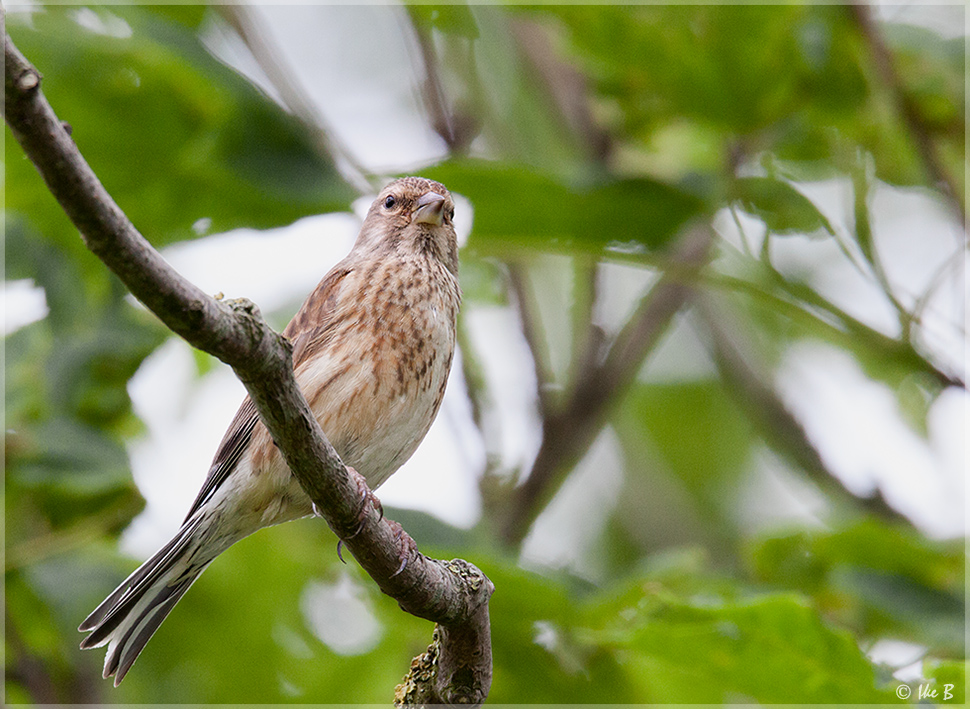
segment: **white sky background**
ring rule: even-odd
[[[948,391],[931,408],[927,439],[914,434],[899,415],[892,390],[867,378],[847,354],[821,344],[803,343],[791,348],[776,376],[777,387],[827,461],[851,490],[863,492],[879,484],[889,500],[933,537],[966,534],[967,393]],[[444,145],[425,126],[413,80],[413,64],[396,12],[386,7],[256,7],[275,46],[329,126],[362,165],[376,172],[402,172],[444,156]],[[199,379],[188,346],[174,339],[148,358],[129,386],[137,413],[146,423],[149,436],[130,445],[134,474],[149,505],[126,535],[126,548],[137,557],[147,556],[172,535],[203,480],[216,447],[244,392],[229,370],[221,366]],[[266,312],[299,301],[346,252],[360,224],[358,215],[338,214],[306,218],[286,228],[260,233],[244,230],[179,244],[164,252],[175,266],[206,291],[251,298]],[[484,466],[485,446],[473,423],[460,377],[452,377],[441,414],[414,458],[381,488],[379,495],[387,505],[423,509],[456,526],[474,526],[482,512],[476,484]],[[501,345],[480,349],[494,407],[485,422],[497,430],[502,468],[511,471],[532,461],[542,428],[534,412],[534,383],[514,314],[504,308],[467,308],[473,341]],[[873,203],[876,234],[886,268],[904,303],[922,290],[943,259],[961,246],[962,228],[939,204],[918,191],[881,187]],[[623,477],[588,475],[600,460],[619,460],[612,432],[606,431],[580,470],[589,491],[577,496],[568,485],[531,534],[524,553],[530,562],[566,565],[595,577],[596,569],[580,569],[582,549],[562,542],[572,520],[615,502]],[[783,272],[809,272],[818,291],[870,325],[891,334],[896,323],[881,294],[841,260],[831,243],[791,237],[779,242],[778,264]],[[757,455],[738,513],[751,528],[814,516],[809,503],[794,494],[770,455]],[[941,366],[963,373],[966,348],[966,289],[961,268],[936,293],[925,313],[926,344]],[[684,380],[709,375],[711,366],[687,323],[680,323],[650,360],[643,376],[652,380]],[[607,329],[651,276],[628,266],[606,265],[601,283],[609,306],[596,309]],[[46,314],[42,293],[20,282],[4,284],[6,333]],[[838,225],[845,221],[844,186],[832,182],[800,186]],[[208,30],[208,46],[227,61],[250,73],[254,64],[223,41],[215,25]],[[944,11],[932,7],[923,16],[952,34],[953,24]],[[912,3],[906,8],[885,8],[888,19],[908,19],[922,8]],[[740,244],[734,224],[723,218],[716,225],[728,243]],[[470,206],[459,204],[460,231],[466,236],[470,228]],[[758,234],[755,223],[745,225],[749,238]],[[607,515],[592,515],[598,525]]]

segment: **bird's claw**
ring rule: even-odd
[[[383,509],[382,504],[375,494],[371,491],[365,478],[353,468],[348,466],[347,470],[351,475],[358,487],[361,499],[357,517],[358,525],[355,531],[348,538],[352,538],[358,535],[362,529],[366,518],[368,501],[379,512],[379,521],[383,519]]]
[[[348,466],[347,469],[358,488],[360,495],[360,506],[356,516],[357,522],[357,527],[352,533],[345,537],[338,540],[337,551],[338,558],[344,563],[346,563],[342,556],[341,551],[345,540],[354,539],[362,530],[366,520],[368,501],[378,511],[379,515],[378,521],[383,520],[384,514],[382,504],[377,496],[372,492],[367,484],[366,479],[352,467]],[[317,506],[313,505],[314,512],[318,514]]]
[[[368,510],[368,502],[379,512],[379,521],[384,520],[384,511],[381,502],[370,489],[364,477],[353,468],[348,466],[347,470],[356,484],[360,493],[360,506],[356,516],[358,524],[355,530],[350,534],[338,540],[337,549],[337,555],[341,562],[346,563],[341,553],[344,542],[357,536],[363,530]],[[400,565],[390,578],[396,577],[404,571],[412,555],[417,553],[417,547],[412,538],[408,535],[400,524],[392,520],[387,520],[393,531],[395,540],[399,546]],[[317,506],[313,505],[314,513],[320,515]]]
[[[407,565],[411,556],[418,553],[416,544],[399,523],[392,520],[387,520],[394,532],[394,536],[399,545],[400,549],[399,554],[401,562],[397,570],[391,575],[391,579],[403,572]]]

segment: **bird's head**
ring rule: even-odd
[[[418,177],[405,177],[396,180],[385,187],[371,205],[354,248],[355,251],[370,253],[403,252],[417,253],[438,258],[456,277],[458,269],[458,249],[454,223],[454,203],[449,192],[441,183]]]

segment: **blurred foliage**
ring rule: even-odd
[[[143,8],[119,6],[108,11],[83,8],[51,8],[31,15],[31,28],[17,32],[18,47],[37,62],[47,95],[60,97],[58,111],[71,126],[73,138],[112,196],[136,225],[140,224],[157,247],[209,231],[223,231],[240,226],[265,227],[288,223],[302,216],[345,207],[355,194],[336,173],[331,158],[319,155],[297,121],[271,102],[252,85],[209,54],[196,34]],[[19,186],[9,191],[6,209],[15,214],[29,214],[35,228],[62,248],[84,249],[30,163],[10,158],[19,148],[10,140],[6,162],[8,181]],[[84,31],[72,19],[103,27],[102,32]],[[118,154],[131,154],[131,160],[118,160]]]
[[[835,532],[820,534],[802,532],[759,540],[750,551],[749,561],[754,577],[773,586],[808,592],[820,610],[841,624],[869,637],[890,636],[935,648],[937,652],[953,657],[962,657],[964,641],[963,621],[964,613],[965,566],[961,543],[933,543],[908,530],[887,527],[869,520]]]
[[[475,201],[476,221],[470,247],[482,254],[507,252],[510,247],[542,248],[550,246],[570,252],[589,250],[596,255],[610,248],[632,248],[653,249],[662,247],[674,237],[678,228],[700,209],[700,200],[683,191],[657,181],[646,179],[613,180],[609,183],[579,186],[567,184],[522,166],[476,160],[441,164],[423,171],[429,178],[438,180],[460,194],[483,195]],[[640,216],[646,212],[657,216],[645,225]],[[514,209],[507,208],[510,202],[514,202]]]
[[[933,146],[958,195],[964,183],[964,41],[900,23],[877,25],[894,61],[900,86],[887,86],[853,13],[838,5],[792,4],[777,6],[414,6],[405,14],[433,66],[415,60],[414,92],[425,97],[431,125],[451,149],[450,157],[420,170],[471,200],[476,219],[461,265],[467,307],[517,307],[538,364],[558,358],[547,387],[566,410],[544,410],[546,431],[566,414],[584,363],[598,364],[613,335],[594,320],[596,264],[624,264],[698,288],[695,300],[716,299],[722,319],[699,307],[671,326],[680,333],[692,327],[711,365],[693,379],[658,382],[645,377],[609,393],[608,422],[625,460],[622,492],[595,539],[586,540],[595,572],[533,567],[494,536],[512,492],[493,459],[483,483],[485,521],[465,532],[418,512],[388,509],[433,557],[466,557],[492,578],[493,703],[888,703],[896,701],[894,670],[871,662],[866,652],[882,638],[915,644],[926,681],[956,686],[954,704],[966,698],[964,541],[934,542],[896,515],[875,516],[850,493],[822,485],[791,432],[771,437],[772,371],[792,343],[818,339],[851,354],[868,375],[893,389],[912,427],[925,437],[930,406],[956,378],[918,339],[919,313],[884,290],[901,332],[886,334],[827,298],[806,275],[781,273],[778,244],[805,237],[836,246],[880,287],[885,286],[869,207],[876,183],[916,187],[956,212],[929,174],[919,141]],[[226,551],[167,620],[120,689],[100,681],[101,652],[80,653],[76,625],[134,566],[117,551],[117,537],[143,505],[131,478],[126,443],[142,430],[126,391],[128,380],[167,335],[87,250],[7,130],[5,146],[6,280],[30,279],[45,292],[49,314],[5,337],[6,703],[386,703],[412,658],[430,642],[431,624],[403,613],[354,566],[338,563],[332,535],[312,519],[264,531]],[[44,75],[43,89],[109,192],[156,247],[238,227],[268,228],[348,206],[355,194],[314,131],[210,53],[203,38],[220,16],[212,7],[169,5],[98,8],[45,6],[6,16],[13,40]],[[822,525],[753,532],[738,522],[740,491],[767,445],[826,501]],[[690,226],[717,218],[757,224],[763,236],[733,250],[716,234],[707,270],[679,271],[670,256]],[[370,618],[378,630],[367,643],[341,654],[309,622],[309,582],[335,590],[333,614]],[[539,271],[565,262],[567,277],[539,284],[569,301],[532,321],[507,277],[511,266]],[[849,230],[825,214],[803,184],[837,178],[851,190]],[[463,342],[466,380],[478,411],[490,402],[475,350]],[[428,96],[433,68],[445,100],[435,109]],[[903,94],[914,115],[901,116],[894,92]]]
[[[931,682],[931,686],[937,693],[936,697],[944,702],[951,702],[957,705],[966,703],[967,689],[967,661],[961,661],[929,661],[924,668],[924,673]]]

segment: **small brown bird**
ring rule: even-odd
[[[453,223],[454,202],[442,184],[418,177],[405,177],[389,184],[372,204],[351,252],[324,277],[283,332],[292,341],[295,376],[321,427],[345,463],[361,473],[371,488],[377,488],[411,456],[428,430],[440,407],[454,354],[457,316],[461,296],[458,280],[458,247]],[[232,421],[216,453],[205,482],[176,536],[129,576],[78,628],[90,633],[80,645],[84,649],[108,645],[103,676],[119,684],[156,629],[195,580],[220,553],[258,529],[313,514],[311,502],[289,470],[247,396]]]

